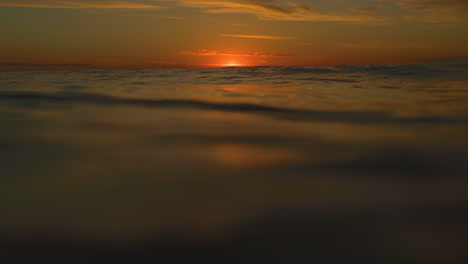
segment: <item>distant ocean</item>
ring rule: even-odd
[[[15,72],[0,72],[0,256],[64,263],[146,263],[143,259],[172,263],[201,261],[205,263],[312,263],[439,264],[468,263],[468,62],[439,62],[418,64],[361,66],[299,67],[249,67],[241,68],[100,70]]]

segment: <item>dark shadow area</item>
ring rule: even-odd
[[[229,236],[211,241],[196,241],[182,238],[184,236],[157,235],[129,242],[107,242],[70,236],[65,233],[74,233],[67,230],[62,235],[52,234],[45,236],[2,236],[0,252],[3,260],[13,260],[17,263],[30,263],[29,261],[48,263],[184,263],[285,263],[376,264],[459,264],[466,263],[468,255],[462,248],[467,245],[466,233],[467,215],[462,206],[447,208],[403,208],[392,210],[354,212],[337,214],[316,214],[304,209],[291,209],[273,210],[238,226]]]

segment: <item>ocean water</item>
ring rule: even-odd
[[[401,65],[309,67],[258,67],[236,68],[96,70],[36,72],[0,72],[0,253],[18,260],[31,258],[60,263],[71,259],[77,263],[91,263],[105,261],[128,263],[146,263],[143,259],[156,261],[169,258],[169,263],[202,261],[212,263],[445,263],[468,263],[468,61]]]

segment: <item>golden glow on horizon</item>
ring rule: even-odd
[[[252,66],[250,62],[247,62],[236,57],[224,57],[226,58],[221,58],[217,63],[210,65],[213,67],[243,67]]]
[[[228,62],[224,64],[221,64],[225,67],[241,67],[245,65],[242,64],[237,62],[231,61]]]

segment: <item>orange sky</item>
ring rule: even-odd
[[[466,59],[468,55],[468,14],[468,1],[450,0],[275,0],[119,0],[0,0],[0,70],[107,68],[250,66],[263,65],[311,65],[368,64],[419,62],[449,59]]]

